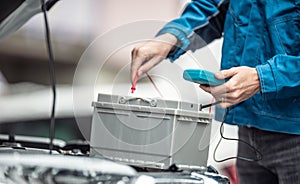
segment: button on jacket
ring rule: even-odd
[[[158,35],[165,33],[171,33],[179,39],[178,48],[171,52],[168,57],[171,61],[175,60],[187,50],[194,50],[204,46],[215,39],[224,36],[222,52],[221,69],[227,69],[239,66],[247,66],[256,68],[259,76],[261,87],[261,92],[256,94],[247,100],[236,105],[229,107],[225,119],[226,123],[256,127],[265,130],[287,133],[300,134],[300,0],[218,0],[194,0],[187,5],[181,17],[168,23],[159,31]],[[204,40],[201,41],[195,39],[198,35]]]

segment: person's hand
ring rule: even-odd
[[[139,47],[135,47],[132,51],[131,73],[131,81],[134,82],[134,79],[137,74],[138,78],[140,76],[144,73],[148,72],[149,70],[159,63],[164,59],[177,43],[177,38],[171,34],[167,33],[157,37],[152,40],[147,42],[143,45]]]
[[[234,67],[227,70],[223,70],[215,74],[216,78],[220,79],[231,78],[227,82],[221,85],[212,87],[210,86],[200,85],[200,88],[207,92],[212,94],[215,97],[216,101],[222,101],[219,105],[223,108],[225,108],[246,100],[261,90],[259,78],[256,69],[244,66],[239,67]]]

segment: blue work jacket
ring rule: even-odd
[[[168,23],[159,31],[158,35],[166,33],[171,33],[179,39],[178,48],[171,52],[168,57],[171,61],[175,60],[187,50],[194,50],[203,46],[217,38],[224,36],[222,51],[221,69],[227,69],[239,66],[247,66],[256,68],[260,79],[261,91],[245,101],[228,108],[228,112],[225,118],[225,123],[254,127],[265,130],[295,134],[300,134],[300,0],[209,0],[195,0],[187,4],[182,16]],[[204,40],[200,41],[194,38],[198,35]]]

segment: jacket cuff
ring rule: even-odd
[[[260,81],[261,89],[262,96],[264,100],[272,99],[276,98],[277,94],[277,88],[272,69],[270,64],[268,63],[265,64],[256,66],[256,70],[257,70]]]
[[[177,44],[175,49],[168,54],[167,58],[170,59],[171,62],[173,62],[183,54],[185,53],[190,43],[190,42],[186,34],[178,28],[174,27],[165,27],[159,31],[156,35],[157,36],[167,33],[174,35],[178,40],[178,44]]]

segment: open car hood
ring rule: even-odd
[[[0,4],[1,8],[0,19],[0,41],[1,41],[11,34],[17,30],[23,25],[32,17],[42,11],[41,1],[39,0],[1,0]],[[49,3],[50,1],[45,0],[46,4],[46,10],[50,9],[53,4]]]

